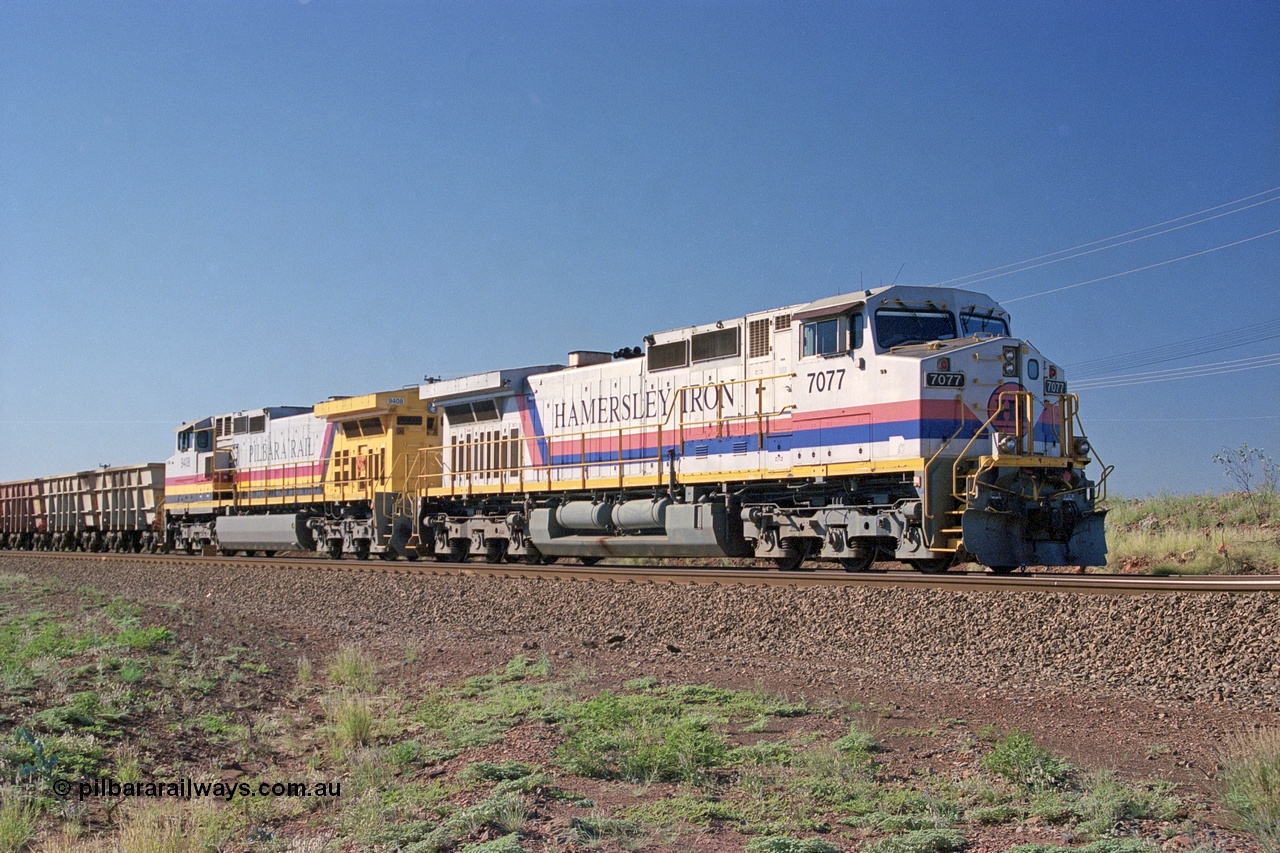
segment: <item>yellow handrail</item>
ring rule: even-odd
[[[588,481],[587,470],[590,466],[615,465],[619,468],[618,481],[621,488],[624,466],[656,464],[655,484],[661,486],[664,481],[665,450],[669,439],[663,433],[674,431],[683,445],[686,426],[714,427],[722,434],[730,424],[755,420],[757,439],[762,447],[766,420],[784,414],[795,407],[789,404],[776,411],[764,412],[759,410],[766,382],[778,379],[794,378],[795,373],[679,386],[673,393],[682,403],[671,406],[661,421],[542,436],[521,436],[517,439],[521,444],[531,440],[562,443],[577,441],[580,447],[577,461],[555,463],[548,461],[541,465],[525,465],[522,458],[517,466],[502,466],[455,471],[445,464],[445,449],[475,449],[513,440],[509,437],[482,439],[423,449],[440,453],[440,472],[450,477],[448,495],[473,494],[479,478],[496,478],[498,482],[481,485],[497,485],[499,495],[507,492],[508,476],[515,473],[519,482],[515,491],[525,492],[525,472],[545,474],[546,487],[549,492],[559,480],[553,480],[552,472],[569,469],[580,469],[580,487],[585,488]],[[716,416],[705,420],[686,421],[685,393],[715,387],[757,385],[757,411],[750,414],[723,416],[723,398],[718,394]],[[617,437],[617,460],[609,462],[587,462],[586,445],[589,438],[606,434]],[[657,435],[656,455],[625,459],[626,439],[632,435],[656,431]],[[673,430],[672,420],[678,408],[681,416]],[[465,477],[465,485],[455,482]]]

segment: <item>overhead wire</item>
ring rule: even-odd
[[[1136,229],[1030,258],[934,283],[929,287],[937,287],[964,281],[964,286],[1040,267],[1123,245],[1211,221],[1259,206],[1280,200],[1280,195],[1209,217],[1130,240],[1122,239],[1169,225],[1280,192],[1280,185],[1266,190],[1188,214]],[[1058,255],[1068,256],[1048,261]]]
[[[1276,366],[1280,366],[1280,352],[1265,355],[1215,363],[1128,374],[1121,374],[1076,382],[1072,383],[1071,391],[1096,390],[1107,388],[1125,387],[1169,381],[1227,374]]]
[[[1173,343],[1065,365],[1077,380],[1116,369],[1141,367],[1231,349],[1280,337],[1280,317],[1264,322],[1188,339]]]
[[[1058,287],[1001,301],[1006,304],[1021,301],[1093,284],[1160,267],[1197,257],[1250,242],[1280,233],[1280,227],[1257,235],[1163,261],[1076,283]]]

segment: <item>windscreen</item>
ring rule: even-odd
[[[961,314],[962,335],[966,337],[979,334],[987,334],[999,337],[1006,337],[1010,334],[1007,321],[1003,318],[966,312]]]
[[[877,343],[885,349],[903,345],[924,343],[957,338],[955,317],[950,312],[933,310],[914,310],[906,308],[882,308],[875,313],[875,332]]]

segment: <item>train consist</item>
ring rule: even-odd
[[[203,418],[180,425],[160,490],[154,465],[0,485],[0,547],[247,552],[316,551],[332,556],[549,561],[568,556],[589,564],[607,557],[755,558],[790,570],[809,560],[832,560],[851,571],[868,569],[877,560],[898,560],[922,571],[940,571],[962,558],[1004,573],[1025,565],[1103,565],[1107,559],[1100,499],[1108,469],[1092,481],[1085,472],[1094,457],[1061,369],[1027,342],[1011,336],[1009,315],[987,296],[964,290],[890,286],[648,335],[643,348],[570,353],[568,363],[499,370],[303,407],[262,408]],[[150,479],[130,493],[132,512],[97,511],[120,503],[112,480],[143,471]]]

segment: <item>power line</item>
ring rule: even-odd
[[[1090,423],[1105,422],[1127,423],[1138,422],[1159,422],[1163,423],[1174,422],[1227,422],[1246,421],[1269,420],[1280,419],[1280,415],[1261,415],[1259,416],[1219,417],[1185,418],[1139,418],[1135,417],[1117,418],[1098,418],[1092,417],[1088,419]]]
[[[1154,236],[1216,219],[1279,200],[1280,195],[1211,217],[1171,228],[1157,233],[1094,249],[1089,248],[1176,223],[1272,194],[1280,190],[1280,185],[1257,193],[1148,226],[1048,253],[1024,260],[953,278],[929,286],[934,287],[965,281],[965,286],[1066,260]],[[1079,253],[1050,261],[1046,259],[1072,252]],[[1077,252],[1082,249],[1089,249],[1089,251]],[[987,278],[976,278],[980,276],[987,276]],[[1031,264],[1035,266],[1023,266]]]
[[[1133,368],[1222,351],[1280,337],[1280,318],[1160,346],[1142,349],[1097,359],[1067,364],[1071,375],[1077,380],[1114,369]]]
[[[1280,229],[1275,229],[1264,233],[1190,254],[1113,274],[1014,298],[1001,301],[1006,304],[1034,298],[1112,279],[1135,273],[1152,269],[1240,245],[1280,233]]]
[[[1123,374],[1072,383],[1072,391],[1093,390],[1107,388],[1124,387],[1185,379],[1191,379],[1245,371],[1280,365],[1280,352],[1230,361],[1130,374]]]

